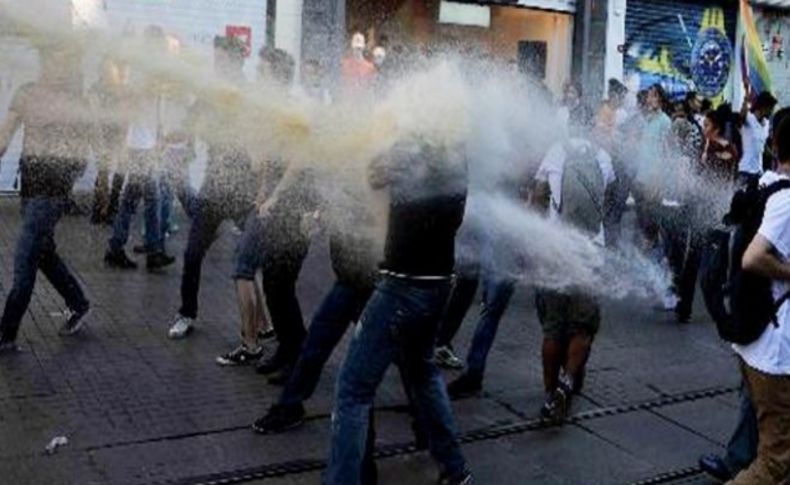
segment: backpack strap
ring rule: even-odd
[[[790,189],[790,179],[783,178],[779,180],[766,186],[762,189],[765,197],[766,201],[772,196],[778,192],[786,189]]]

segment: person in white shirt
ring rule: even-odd
[[[769,119],[777,104],[776,98],[770,92],[761,92],[756,98],[753,104],[744,102],[741,117],[742,157],[738,167],[739,177],[743,184],[756,183],[763,172],[763,155],[769,132]]]
[[[759,440],[757,457],[747,469],[742,471],[728,484],[741,485],[782,484],[790,474],[790,303],[784,302],[777,311],[777,325],[769,325],[756,341],[748,345],[735,345],[734,349],[742,361],[742,370],[749,387],[758,418]],[[778,300],[790,290],[790,190],[781,190],[767,201],[762,223],[757,234],[745,252],[742,263],[744,269],[771,278],[774,298]],[[768,185],[782,178],[790,179],[790,120],[784,120],[777,131],[775,146],[778,163],[776,171],[767,172],[760,180],[760,185]]]
[[[578,288],[568,288],[558,291],[540,288],[537,293],[536,304],[544,336],[542,349],[544,386],[547,398],[540,413],[543,419],[562,423],[569,409],[571,396],[582,388],[586,365],[591,349],[592,342],[600,324],[600,307],[597,299]],[[615,179],[610,156],[603,150],[583,138],[572,138],[551,148],[537,171],[534,204],[541,209],[548,211],[549,218],[560,220],[587,234],[603,246],[605,240],[603,223],[604,199],[606,190]]]
[[[150,79],[139,78],[132,82],[130,102],[132,103],[129,124],[126,139],[126,150],[128,173],[126,184],[122,191],[119,212],[113,224],[113,229],[104,258],[105,263],[111,267],[121,269],[135,269],[138,264],[127,256],[124,248],[128,242],[131,222],[140,199],[144,200],[145,209],[144,213],[146,233],[145,239],[146,267],[150,270],[157,270],[172,264],[176,259],[166,254],[164,236],[161,231],[161,223],[159,186],[155,176],[162,143],[161,122],[161,112],[162,96],[157,87],[152,84]],[[155,50],[164,49],[166,40],[161,27],[149,26],[145,32],[146,47]]]

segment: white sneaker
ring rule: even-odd
[[[668,290],[663,298],[663,306],[665,311],[671,311],[675,310],[679,302],[678,296],[672,291]]]
[[[191,331],[193,329],[194,319],[182,316],[183,315],[177,315],[174,322],[170,328],[168,332],[168,337],[172,339],[180,339],[186,337]]]

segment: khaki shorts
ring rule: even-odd
[[[600,326],[600,307],[596,298],[582,293],[573,291],[566,293],[548,290],[537,290],[536,295],[536,304],[538,316],[545,336],[551,338],[561,340],[580,333],[593,337],[597,333]]]

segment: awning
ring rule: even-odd
[[[564,12],[575,13],[577,0],[450,0],[462,3],[471,3],[483,5],[515,6],[520,7],[535,8],[544,10],[548,10]]]
[[[758,7],[768,7],[779,8],[790,9],[790,0],[751,0],[751,5]]]

